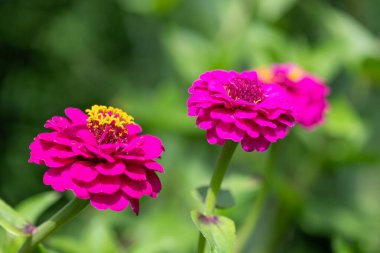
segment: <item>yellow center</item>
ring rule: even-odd
[[[293,67],[292,66],[288,73],[288,77],[291,81],[296,82],[300,81],[302,79],[304,75],[304,71],[300,68],[296,66]]]
[[[261,81],[265,83],[270,83],[273,77],[273,75],[271,69],[265,66],[260,66],[262,67],[258,67],[256,71],[257,71],[258,76]]]
[[[85,110],[88,115],[87,124],[90,130],[95,136],[98,140],[99,143],[114,143],[126,139],[128,133],[127,128],[127,124],[134,124],[134,118],[125,112],[120,109],[109,106],[110,107],[95,105],[90,108]]]

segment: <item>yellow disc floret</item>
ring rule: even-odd
[[[125,112],[120,109],[109,106],[93,105],[90,109],[86,109],[86,113],[88,114],[87,124],[89,129],[94,135],[98,140],[99,143],[108,143],[125,142],[128,132],[127,127],[128,124],[134,124],[134,118]]]
[[[259,79],[265,83],[270,83],[272,81],[273,75],[271,69],[265,66],[260,66],[262,67],[258,67],[257,70],[256,69]]]
[[[303,77],[304,75],[304,71],[300,68],[296,66],[294,66],[289,70],[288,75],[288,77],[291,81],[296,82],[300,81]]]

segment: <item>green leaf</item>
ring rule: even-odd
[[[92,219],[90,223],[88,224],[85,232],[84,233],[84,237],[83,241],[85,245],[86,251],[84,252],[101,253],[111,253],[118,252],[117,247],[117,241],[114,235],[111,227],[104,220],[99,217],[95,217],[97,218]]]
[[[197,211],[192,211],[191,214],[192,219],[196,226],[208,242],[211,248],[211,253],[227,253],[232,252],[233,243],[235,238],[235,227],[234,222],[230,219],[226,217],[213,215],[208,216],[204,215]]]
[[[25,236],[26,234],[23,230],[32,224],[30,224],[26,221],[24,217],[22,216],[11,207],[7,204],[1,199],[0,200],[0,226],[1,226],[8,232],[15,235],[21,236]]]
[[[326,122],[324,128],[328,134],[336,138],[341,138],[351,142],[354,145],[360,146],[365,143],[365,142],[368,137],[368,131],[365,125],[362,121],[360,117],[346,97],[339,97],[332,100],[330,100],[331,106],[329,114],[327,116]]]
[[[333,241],[333,252],[336,253],[353,253],[355,252],[351,247],[348,242],[347,242],[343,239],[340,237],[335,237]]]
[[[53,250],[48,249],[44,246],[41,244],[39,244],[38,249],[38,251],[36,252],[41,253],[56,253],[56,251],[51,251]]]
[[[59,199],[61,195],[56,192],[44,192],[37,195],[35,195],[21,202],[16,208],[16,210],[26,218],[33,223],[35,223],[41,214],[49,207]]]
[[[235,201],[230,191],[228,190],[221,189],[218,195],[216,203],[216,208],[223,209],[225,209],[233,207],[235,205]],[[203,202],[205,201],[207,193],[208,187],[209,186],[201,186],[196,189],[197,197],[197,198]]]
[[[280,18],[290,9],[297,3],[297,0],[266,0],[264,1],[258,1],[258,10],[257,12],[260,18],[270,21],[276,21]]]

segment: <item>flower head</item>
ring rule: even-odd
[[[294,105],[294,115],[296,122],[300,123],[303,127],[310,129],[323,122],[326,111],[328,107],[328,103],[326,98],[329,92],[328,87],[316,77],[306,72],[298,66],[293,64],[273,64],[270,68],[262,67],[257,70],[260,78],[265,83],[276,83],[280,85],[285,89],[286,89]]]
[[[233,71],[215,70],[201,74],[200,79],[195,81],[188,91],[191,95],[188,101],[188,115],[197,117],[196,124],[202,129],[206,130],[207,139],[210,144],[214,144],[223,145],[227,139],[236,142],[240,142],[244,150],[249,152],[255,150],[261,152],[266,150],[270,144],[286,136],[288,129],[294,125],[291,106],[288,102],[288,98],[284,89],[277,85],[273,84],[264,84],[258,79],[255,71],[250,71],[239,73]]]
[[[76,108],[68,108],[64,111],[67,117],[55,116],[44,125],[53,132],[39,133],[30,146],[31,152],[29,162],[48,166],[43,179],[44,184],[49,185],[55,190],[60,192],[70,190],[79,198],[90,200],[91,205],[100,210],[110,209],[116,211],[122,211],[129,205],[137,215],[139,211],[139,199],[145,195],[155,198],[161,189],[161,184],[156,172],[163,173],[163,167],[154,160],[159,158],[164,149],[160,139],[150,135],[141,135],[142,128],[135,123],[133,117],[117,108],[95,105],[90,109],[86,110],[87,114]]]

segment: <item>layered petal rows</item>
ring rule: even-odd
[[[101,111],[104,116],[106,112],[111,116],[109,120],[98,121],[102,123],[91,130],[89,116],[79,109],[73,108],[68,108],[64,111],[67,117],[56,116],[46,122],[45,128],[52,130],[51,132],[39,133],[30,146],[31,153],[29,162],[47,166],[48,168],[44,175],[43,182],[59,192],[70,190],[80,199],[89,199],[92,206],[100,210],[110,209],[116,211],[122,211],[129,205],[137,215],[139,211],[139,199],[145,195],[155,198],[161,189],[161,183],[155,172],[164,173],[163,167],[155,161],[160,156],[164,149],[160,139],[154,136],[140,134],[142,130],[140,126],[133,122],[122,122],[117,126],[115,118],[122,117],[116,112],[113,117],[111,111]],[[97,137],[93,134],[96,129],[98,134],[101,128],[103,134]],[[116,135],[115,128],[123,129],[122,133]]]
[[[323,123],[328,106],[327,97],[329,93],[329,88],[320,80],[316,77],[308,73],[295,64],[273,64],[270,68],[263,67],[258,69],[260,79],[265,83],[275,83],[282,86],[287,92],[294,107],[294,115],[296,122],[300,124],[307,129],[311,129],[317,125]]]
[[[234,71],[214,70],[203,74],[193,84],[189,89],[190,97],[188,100],[188,115],[196,117],[196,123],[199,128],[206,130],[207,141],[212,144],[224,145],[226,140],[231,140],[235,142],[241,142],[242,148],[248,152],[256,150],[260,152],[265,151],[271,143],[285,137],[290,127],[294,126],[294,119],[292,115],[292,106],[289,102],[288,96],[285,90],[278,85],[274,84],[261,83],[255,71],[248,71],[239,73]]]

